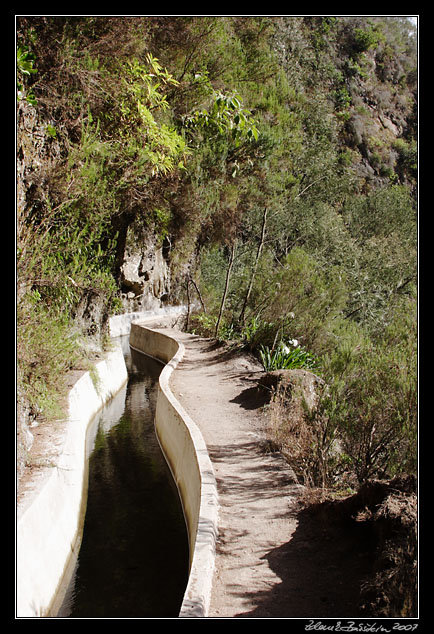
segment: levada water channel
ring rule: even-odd
[[[188,537],[178,492],[155,435],[154,418],[159,374],[163,366],[156,361],[129,348],[128,337],[120,337],[129,376],[127,386],[99,414],[88,433],[89,471],[87,505],[80,551],[73,575],[58,614],[58,618],[169,618],[178,616],[188,578]]]

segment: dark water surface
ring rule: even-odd
[[[89,461],[89,479],[87,507],[81,547],[75,572],[58,616],[69,618],[164,618],[178,616],[188,578],[188,538],[179,495],[155,435],[154,420],[158,377],[163,365],[129,348],[127,337],[121,339],[129,375],[127,387],[103,411],[94,429],[94,446]]]

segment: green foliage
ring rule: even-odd
[[[315,356],[291,342],[287,342],[295,347],[291,350],[284,341],[280,341],[273,350],[266,346],[260,346],[259,351],[260,358],[264,368],[267,371],[282,369],[307,369],[312,370],[318,368],[318,361]]]
[[[417,397],[417,336],[414,316],[415,306],[411,300],[403,300],[395,303],[391,320],[381,333],[377,333],[375,340],[360,336],[355,348],[345,339],[323,363],[323,370],[329,386],[328,398],[322,405],[321,413],[329,417],[338,431],[343,451],[342,457],[346,464],[356,475],[359,483],[373,477],[386,478],[401,472],[416,473]]]
[[[306,484],[333,489],[348,486],[353,488],[372,478],[390,478],[402,473],[417,474],[417,338],[414,301],[402,298],[393,305],[387,325],[374,337],[370,337],[365,329],[353,322],[342,321],[335,330],[336,346],[320,359],[320,374],[324,382],[317,386],[316,393],[318,400],[314,406],[304,407],[303,412],[296,410],[297,394],[291,390],[289,401],[285,390],[278,390],[271,405],[272,427],[276,440],[290,457]]]
[[[47,134],[50,138],[55,139],[57,135],[57,131],[55,127],[50,124],[47,124],[46,131]]]
[[[274,332],[274,327],[272,323],[262,321],[259,317],[253,316],[248,322],[243,325],[240,336],[242,340],[248,348],[255,350],[259,349],[262,341],[266,341],[270,338],[270,334]]]
[[[255,304],[255,312],[262,320],[274,324],[274,337],[279,331],[281,337],[294,337],[313,352],[320,353],[329,343],[329,331],[335,318],[339,315],[346,302],[346,288],[342,273],[337,268],[330,274],[323,272],[312,257],[299,247],[295,247],[277,269],[270,259],[259,275],[252,300]]]
[[[198,312],[193,315],[190,325],[189,331],[195,334],[199,334],[206,337],[211,337],[214,335],[217,318],[204,312]],[[228,331],[224,331],[225,323],[222,327],[222,332],[225,332],[226,335]]]
[[[407,189],[402,186],[389,186],[363,197],[356,197],[347,203],[344,214],[347,226],[353,241],[353,262],[349,261],[346,267],[350,292],[348,306],[348,313],[374,330],[381,326],[390,301],[397,295],[412,293],[417,271],[416,241],[417,237],[416,216],[413,203]]]
[[[349,93],[347,88],[344,86],[335,91],[333,96],[335,101],[336,107],[339,111],[340,110],[347,108],[351,105],[351,96]]]
[[[166,86],[177,85],[177,81],[161,66],[156,58],[147,52],[145,65],[137,60],[127,61],[119,65],[117,71],[121,80],[121,89],[117,97],[117,106],[119,110],[119,128],[116,132],[119,138],[115,140],[114,150],[118,161],[123,160],[125,164],[124,173],[119,186],[136,186],[136,183],[146,182],[151,177],[170,172],[182,164],[188,152],[185,140],[171,127],[156,120],[155,113],[164,113],[169,107],[164,90]]]
[[[60,405],[61,396],[63,392],[63,381],[66,371],[70,369],[79,358],[76,336],[71,323],[62,311],[47,305],[38,291],[33,291],[21,302],[17,317],[17,331],[18,375],[34,414],[50,419],[54,417],[65,416]]]
[[[24,86],[26,78],[38,72],[34,65],[36,59],[34,55],[27,46],[23,45],[24,46],[17,46],[17,92],[18,100],[24,99],[32,105],[36,106],[36,98],[31,88],[26,90]]]
[[[244,138],[250,141],[257,141],[259,133],[254,119],[249,111],[242,107],[242,100],[240,96],[235,94],[225,94],[221,92],[212,91],[212,104],[209,110],[204,109],[195,111],[193,114],[184,118],[184,125],[189,129],[200,128],[207,136],[226,135],[232,140],[237,148]]]
[[[415,140],[407,141],[399,137],[393,144],[393,147],[398,153],[399,168],[405,172],[409,173],[413,176],[417,176],[418,160],[417,144]]]
[[[400,18],[349,16],[238,16],[32,17],[19,17],[17,66],[20,98],[38,104],[35,134],[22,133],[21,155],[28,161],[25,197],[20,203],[17,236],[18,310],[21,374],[34,404],[54,387],[54,373],[60,376],[76,353],[65,333],[90,302],[100,302],[102,315],[121,309],[118,294],[119,271],[128,233],[137,243],[151,233],[165,249],[172,272],[173,302],[181,301],[186,279],[196,279],[206,311],[189,317],[195,331],[229,340],[262,354],[266,367],[318,367],[327,382],[318,410],[305,419],[312,480],[324,485],[352,470],[360,480],[413,468],[414,408],[414,316],[406,318],[403,306],[413,306],[416,280],[416,206],[413,199],[417,167],[414,37]],[[395,114],[406,136],[395,140],[393,129],[378,118],[381,111]],[[279,343],[295,337],[301,344],[287,353]],[[35,360],[40,354],[48,374],[41,378]],[[56,347],[50,352],[50,334]],[[387,394],[387,408],[380,397]]]
[[[383,40],[384,36],[378,27],[371,25],[366,28],[355,28],[353,33],[354,43],[354,48],[356,53],[360,54],[378,46],[379,42]]]
[[[37,72],[37,69],[34,68],[35,56],[33,53],[31,53],[27,47],[22,48],[18,46],[17,49],[17,71],[19,75],[23,75],[28,76]]]
[[[78,217],[75,201],[48,212],[43,223],[36,227],[31,217],[23,221],[18,237],[17,270],[21,286],[35,289],[52,305],[57,305],[72,314],[83,295],[90,292],[105,293],[108,305],[115,292],[115,286],[111,271],[113,256],[112,245],[107,244],[104,252],[101,247],[101,237],[104,233],[105,227],[103,222],[94,225],[91,221]]]

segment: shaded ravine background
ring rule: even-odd
[[[188,538],[179,495],[154,431],[154,408],[157,396],[158,376],[163,366],[156,361],[129,348],[128,337],[121,337],[121,341],[129,375],[128,385],[103,411],[93,426],[94,444],[89,461],[89,478],[87,506],[82,543],[75,571],[58,614],[60,618],[148,617],[178,617],[188,577]]]

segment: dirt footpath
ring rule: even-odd
[[[172,375],[171,387],[175,395],[199,427],[204,437],[216,475],[220,508],[216,564],[209,617],[279,618],[356,617],[361,577],[365,574],[367,562],[362,549],[354,549],[354,538],[349,539],[306,515],[300,504],[301,489],[288,465],[279,453],[268,453],[263,450],[266,437],[266,414],[256,386],[262,367],[248,356],[230,353],[210,340],[173,330],[173,335],[184,344],[186,351],[184,359]]]

